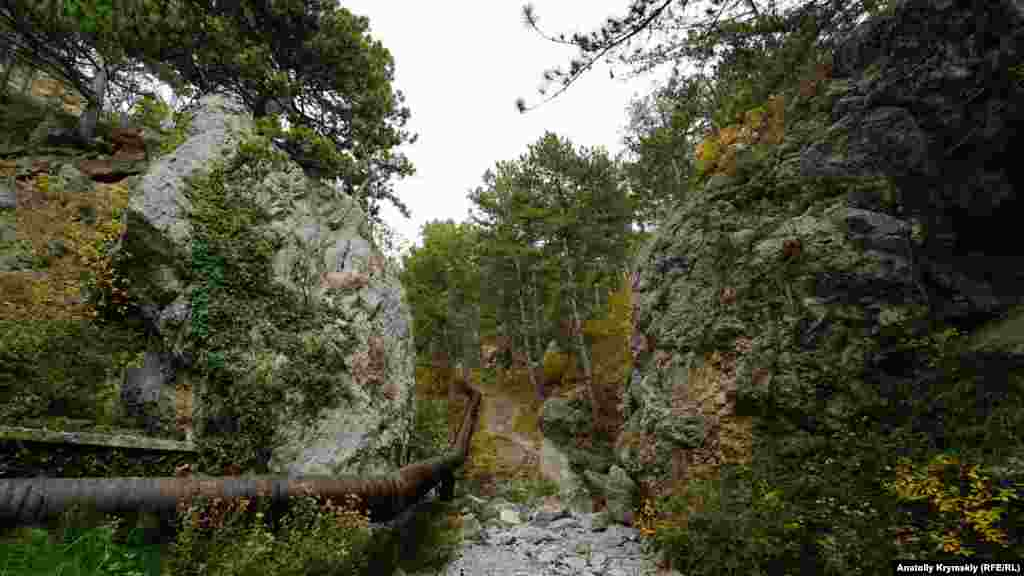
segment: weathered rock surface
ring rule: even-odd
[[[540,473],[546,478],[558,484],[559,495],[574,511],[583,512],[593,512],[593,501],[581,479],[577,473],[573,471],[572,463],[562,450],[561,451],[551,439],[545,438],[542,443],[539,461]]]
[[[246,117],[242,106],[222,96],[216,95],[204,98],[199,109],[195,113],[189,128],[190,137],[171,154],[164,156],[148,167],[139,186],[142,193],[133,195],[130,208],[158,231],[174,242],[184,242],[188,236],[188,223],[184,213],[191,206],[184,194],[185,177],[194,173],[224,152],[232,150],[245,130],[251,130],[252,122]]]
[[[167,385],[168,381],[173,381],[173,368],[169,363],[169,358],[164,354],[151,351],[146,353],[141,366],[126,368],[124,382],[121,387],[121,403],[125,416],[133,419],[149,434],[155,436],[174,436],[176,423],[174,387]]]
[[[632,524],[633,511],[636,507],[638,494],[636,484],[625,470],[618,466],[612,466],[607,475],[594,473],[588,470],[585,474],[591,484],[605,500],[608,514],[611,520],[620,524],[628,525]]]
[[[623,396],[626,424],[615,445],[615,468],[659,495],[694,478],[713,477],[724,464],[752,462],[759,417],[791,418],[792,435],[806,438],[846,429],[851,406],[876,398],[879,406],[902,406],[901,393],[925,397],[943,374],[894,349],[898,340],[935,337],[929,326],[952,326],[970,337],[957,362],[975,381],[970,401],[982,415],[1010,397],[1024,379],[1019,307],[1024,296],[1024,245],[1019,241],[1018,220],[1023,207],[1024,165],[1014,159],[1024,120],[1024,83],[1011,68],[1023,61],[1024,19],[1019,2],[1001,1],[968,4],[936,0],[906,0],[889,14],[864,23],[837,49],[832,77],[816,97],[827,116],[787,120],[785,140],[756,165],[736,174],[715,174],[701,190],[694,190],[639,255],[634,283],[636,368]],[[565,431],[580,422],[583,411],[559,402],[544,407],[544,433],[562,449],[568,446]],[[941,405],[934,399],[934,409],[913,417],[912,428],[937,447],[944,446]]]
[[[16,190],[13,181],[9,181],[4,179],[0,181],[0,209],[14,209],[17,204]]]
[[[592,499],[582,476],[584,469],[604,475],[615,462],[612,446],[596,443],[583,449],[575,442],[579,432],[589,426],[588,406],[581,400],[552,397],[543,404],[539,420],[539,425],[544,436],[541,459],[542,470],[548,478],[558,483],[561,496],[576,511],[587,512],[592,511]]]
[[[275,283],[326,311],[318,327],[278,325],[253,328],[246,357],[251,364],[237,371],[272,380],[294,360],[263,333],[290,333],[309,346],[327,350],[343,359],[347,370],[333,375],[331,386],[343,391],[347,401],[340,406],[325,406],[311,418],[285,418],[268,463],[271,471],[292,474],[374,473],[394,469],[393,460],[400,454],[411,415],[409,410],[413,380],[410,320],[397,277],[367,239],[366,218],[354,201],[306,178],[299,167],[291,164],[247,189],[270,217],[264,231],[281,241],[272,260],[272,278]],[[124,248],[145,264],[134,277],[136,289],[145,296],[141,310],[167,347],[162,370],[144,370],[132,376],[151,391],[162,374],[165,390],[188,380],[198,398],[203,386],[188,374],[193,359],[182,347],[192,327],[191,292],[194,280],[181,265],[190,249],[191,228],[185,179],[201,171],[251,133],[252,122],[235,104],[218,95],[203,98],[190,126],[190,137],[179,147],[150,166],[138,184],[130,204]],[[219,422],[215,409],[197,402],[195,419],[197,440],[209,426],[222,430],[233,423]],[[285,398],[292,404],[318,405],[299,391],[289,390]]]

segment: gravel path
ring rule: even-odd
[[[497,457],[504,470],[525,466],[536,466],[539,461],[540,453],[539,446],[528,438],[514,431],[514,422],[520,408],[519,403],[513,398],[493,389],[481,389],[484,395],[483,400],[484,428],[493,436],[503,441],[498,447]]]
[[[573,514],[561,507],[556,498],[549,498],[545,504],[529,507],[507,503],[494,504],[496,508],[502,511],[498,522],[482,529],[474,536],[467,538],[453,561],[444,569],[443,576],[650,576],[670,574],[679,575],[658,569],[654,558],[642,549],[639,532],[635,528],[608,524],[603,514]],[[501,440],[497,452],[498,464],[506,470],[528,466],[537,466],[540,454],[539,445],[512,429],[520,405],[515,399],[493,389],[482,389],[483,395],[482,428]]]

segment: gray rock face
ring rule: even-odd
[[[368,240],[366,218],[354,200],[306,177],[298,166],[289,162],[256,183],[239,183],[271,218],[262,231],[282,242],[271,260],[273,282],[324,314],[318,326],[267,325],[250,327],[249,343],[236,372],[273,380],[295,360],[264,334],[291,334],[310,349],[326,350],[348,369],[337,372],[331,385],[347,399],[340,407],[322,407],[310,418],[285,418],[277,432],[278,444],[268,455],[271,472],[293,474],[379,473],[393,470],[411,422],[413,367],[410,320],[397,276]],[[188,374],[195,357],[183,347],[195,321],[191,295],[196,286],[192,273],[183,267],[190,250],[191,224],[187,217],[188,201],[184,194],[186,178],[202,171],[214,159],[228,153],[251,132],[252,120],[235,104],[219,95],[203,98],[190,126],[190,137],[177,149],[153,163],[138,183],[129,205],[128,224],[122,244],[144,264],[133,279],[144,299],[141,312],[164,342],[167,360],[160,369],[150,363],[131,373],[126,388],[133,398],[154,398],[160,388],[165,392],[184,377],[196,384],[196,436],[201,441],[207,421],[212,431],[221,428],[215,408],[199,403],[204,384]],[[287,406],[316,405],[296,390],[287,391]]]
[[[344,310],[358,343],[348,362],[353,372],[346,376],[346,385],[358,392],[357,409],[339,409],[323,416],[316,426],[284,430],[285,444],[275,451],[271,464],[276,469],[290,473],[340,473],[338,463],[400,442],[410,415],[395,413],[408,407],[413,388],[411,334],[409,314],[402,300],[402,289],[396,275],[386,267],[383,259],[362,235],[366,218],[353,201],[342,202],[337,198],[330,209],[315,200],[315,194],[328,195],[328,191],[322,188],[305,199],[295,199],[296,211],[280,220],[278,230],[293,230],[290,242],[275,256],[274,267],[277,276],[287,283],[304,278],[314,298],[319,298],[325,306],[336,306]],[[394,466],[377,458],[368,460],[359,471],[385,472]],[[390,401],[376,408],[369,390],[382,389]],[[323,252],[323,264],[318,263],[311,255]],[[298,168],[290,177],[304,178]]]
[[[638,257],[634,307],[635,333],[652,346],[636,354],[636,371],[624,393],[626,425],[615,446],[618,466],[646,485],[687,481],[731,464],[751,463],[756,421],[788,422],[800,432],[760,441],[785,448],[852,428],[853,406],[884,406],[894,415],[911,401],[930,406],[928,415],[907,416],[906,429],[918,430],[939,446],[950,437],[943,405],[926,396],[949,383],[923,360],[893,351],[894,342],[935,337],[933,323],[944,322],[966,334],[968,345],[951,357],[971,378],[971,390],[958,400],[987,415],[1001,402],[1020,402],[1006,386],[1021,379],[1020,307],[1024,298],[1024,243],[1018,241],[1024,167],[1015,157],[1024,119],[1024,82],[1011,81],[1007,62],[1020,62],[1024,23],[1019,2],[962,3],[905,0],[890,15],[863,24],[837,49],[833,82],[823,96],[827,116],[787,126],[786,140],[760,170],[761,180],[719,179],[685,200]],[[759,186],[778,194],[769,201],[754,195]],[[988,432],[1014,434],[993,421]],[[557,421],[572,420],[565,410],[552,412]],[[880,417],[870,424],[884,430],[888,424]],[[1006,89],[992,90],[993,74]],[[984,36],[971,32],[985,25]]]
[[[614,449],[608,442],[596,441],[584,450],[578,446],[574,439],[580,430],[590,426],[588,408],[582,401],[555,397],[547,400],[542,406],[539,422],[544,438],[541,454],[541,473],[559,485],[560,498],[569,503],[571,509],[577,512],[593,512],[593,498],[586,484],[580,476],[580,471],[589,470],[604,475],[615,462]]]
[[[633,510],[636,506],[637,492],[637,485],[623,468],[616,466],[612,466],[607,475],[597,474],[590,471],[585,472],[587,479],[605,498],[608,514],[611,520],[620,524],[628,525],[632,523]]]
[[[139,427],[146,430],[148,434],[156,436],[170,435],[175,432],[174,392],[173,372],[166,359],[161,354],[154,352],[146,352],[141,367],[128,367],[125,371],[125,378],[121,388],[121,400],[124,411],[124,415],[135,420]]]
[[[183,193],[185,177],[194,173],[222,153],[232,149],[238,142],[238,133],[251,128],[251,121],[243,113],[243,109],[221,95],[211,95],[203,98],[190,126],[190,138],[171,154],[161,158],[149,167],[139,187],[141,193],[132,196],[130,208],[144,218],[147,222],[174,242],[183,242],[188,236],[188,224],[182,213],[182,208],[189,208],[189,203]]]
[[[14,209],[17,205],[17,199],[16,190],[13,182],[5,178],[0,180],[0,210],[7,209]]]
[[[560,437],[571,437],[578,426],[586,422],[586,416],[578,406],[574,406],[570,400],[562,398],[551,398],[543,404],[540,423],[545,436],[553,438]]]
[[[579,475],[573,471],[572,463],[567,455],[549,438],[544,438],[542,445],[540,457],[540,468],[541,474],[558,485],[560,498],[569,504],[570,509],[577,512],[590,512],[594,509],[592,499]]]
[[[873,176],[897,171],[908,174],[929,172],[932,168],[928,164],[928,141],[915,119],[905,108],[886,107],[873,110],[860,117],[846,116],[832,127],[828,138],[809,147],[801,155],[801,171],[804,176]],[[842,137],[845,141],[837,142]]]
[[[1006,231],[1012,227],[1022,199],[1017,191],[1022,167],[1012,158],[1024,116],[1018,104],[1024,85],[1014,80],[1010,62],[1020,62],[1020,2],[1001,0],[985,4],[982,10],[960,6],[956,2],[904,1],[891,17],[864,23],[836,52],[834,76],[849,78],[848,105],[832,107],[832,136],[806,149],[803,166],[809,174],[832,166],[849,175],[855,158],[867,158],[899,186],[899,204],[904,212],[919,215],[930,230],[930,249],[994,254],[1006,254]],[[968,226],[969,218],[989,217],[984,227]],[[983,40],[970,32],[980,26],[986,30]],[[827,148],[841,153],[845,147],[847,153],[821,154]],[[994,83],[1007,89],[991,90]]]

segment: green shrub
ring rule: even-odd
[[[157,95],[151,94],[146,94],[134,105],[130,111],[131,118],[143,126],[156,130],[160,130],[162,122],[172,114],[172,110],[168,103]]]
[[[355,496],[340,504],[324,498],[310,496],[290,500],[290,508],[281,518],[274,518],[278,511],[265,500],[230,500],[198,498],[180,509],[178,535],[172,547],[167,567],[170,574],[181,575],[214,574],[218,576],[278,576],[390,574],[400,567],[407,572],[443,569],[461,542],[459,516],[452,504],[435,500],[421,505],[409,521],[399,528],[369,527],[368,519]]]
[[[144,340],[136,330],[112,325],[102,327],[92,322],[76,320],[39,320],[34,322],[0,321],[0,420],[9,422],[51,416],[94,419],[102,423],[111,423],[116,416],[111,407],[117,396],[116,383],[123,368],[133,362]]]
[[[434,500],[420,506],[406,525],[399,529],[375,531],[366,551],[367,559],[366,574],[393,574],[398,567],[407,573],[439,573],[451,561],[461,542],[461,516],[451,503]]]
[[[160,553],[158,545],[145,545],[140,528],[131,530],[125,539],[119,538],[119,520],[109,517],[98,526],[86,528],[69,526],[62,529],[58,538],[53,537],[48,530],[41,528],[20,528],[14,536],[0,547],[0,576],[21,576],[51,574],[70,576],[160,576]]]
[[[158,95],[152,94],[146,94],[133,105],[129,112],[130,117],[134,125],[145,127],[162,135],[159,148],[155,152],[151,151],[153,157],[161,156],[171,152],[179,146],[186,140],[193,115],[189,112],[173,110],[169,103]],[[168,130],[162,129],[162,123],[169,118],[174,119],[173,127]],[[119,123],[118,119],[111,118],[112,126]]]
[[[270,507],[266,499],[255,501],[245,498],[227,501],[219,499],[197,499],[180,512],[181,524],[169,563],[170,572],[176,575],[215,574],[219,576],[261,575],[294,576],[313,574],[363,574],[366,566],[366,549],[369,542],[368,522],[357,502],[351,501],[339,504],[329,499],[306,497],[292,499],[288,513],[281,519],[280,529],[275,532],[268,524]]]
[[[413,462],[437,456],[448,448],[448,403],[446,399],[418,397],[416,399],[416,409],[413,424],[413,428],[409,442],[408,462]]]
[[[174,112],[175,123],[174,127],[167,136],[163,138],[156,156],[164,155],[173,151],[185,141],[188,137],[193,115],[189,112]]]
[[[685,489],[655,503],[649,500],[642,506],[638,524],[650,547],[664,554],[673,568],[689,575],[710,574],[782,575],[799,573],[803,522],[786,503],[781,490],[770,486],[763,481],[753,482],[748,475],[729,470],[719,479],[692,481]]]
[[[519,503],[528,503],[549,496],[553,496],[558,494],[559,490],[558,484],[539,475],[530,475],[516,480],[509,483],[507,488],[501,496],[512,502]]]

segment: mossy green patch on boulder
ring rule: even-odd
[[[1003,318],[989,322],[978,329],[970,338],[967,344],[967,349],[973,352],[979,352],[1018,355],[1024,355],[1024,307],[1016,307],[1008,312]]]
[[[540,426],[546,438],[556,438],[563,442],[573,438],[579,427],[587,424],[587,417],[581,406],[569,399],[556,397],[548,399],[543,405],[540,420]]]

